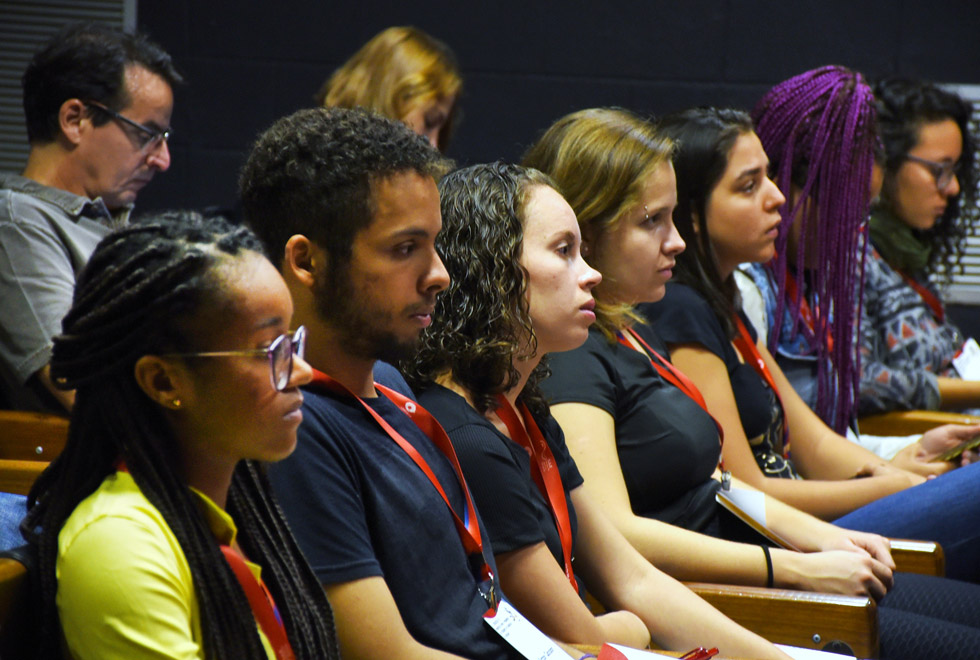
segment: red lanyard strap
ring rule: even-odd
[[[769,386],[775,396],[783,416],[783,454],[788,456],[789,446],[789,439],[784,407],[777,387],[771,372],[766,364],[741,317],[737,313],[733,316],[738,333],[732,342],[743,358]]]
[[[724,441],[724,431],[720,423],[711,415],[704,398],[694,383],[671,363],[656,351],[632,328],[626,328],[624,332],[627,332],[647,350],[651,364],[661,377],[671,383],[699,405],[712,420],[716,427],[719,435],[719,444],[722,445]],[[622,332],[617,332],[618,341],[623,345],[633,350],[639,350],[626,339]]]
[[[935,319],[940,323],[944,323],[945,317],[945,311],[941,302],[935,294],[926,287],[902,271],[897,271],[904,279],[919,295],[925,304],[930,308]]]
[[[375,383],[375,387],[409,417],[414,424],[425,434],[449,461],[455,472],[466,502],[463,520],[457,514],[437,477],[427,462],[410,442],[395,429],[375,410],[341,383],[322,372],[314,370],[312,386],[321,388],[356,399],[386,433],[413,461],[427,477],[442,498],[451,514],[464,549],[468,555],[480,554],[483,560],[479,578],[490,583],[489,594],[483,593],[493,611],[499,601],[493,585],[493,573],[484,551],[477,514],[451,441],[445,431],[433,416],[416,402],[391,389]]]
[[[800,299],[799,315],[805,326],[809,331],[812,341],[816,342],[816,326],[815,319],[805,295]],[[786,272],[786,291],[788,299],[795,302],[799,294],[798,286],[795,278],[790,272]],[[826,339],[828,351],[833,351],[833,338],[828,326],[826,335]]]
[[[945,317],[945,311],[942,303],[936,295],[926,287],[916,280],[901,270],[895,269],[908,285],[915,290],[923,301],[931,310],[935,319],[940,323],[944,323]],[[872,248],[873,255],[878,258],[882,258],[880,254],[876,249]]]
[[[288,640],[282,620],[271,594],[263,582],[256,577],[247,566],[242,556],[227,544],[221,544],[219,547],[245,594],[255,618],[273,649],[278,660],[295,660],[295,655]],[[115,465],[118,471],[129,473],[128,466],[121,460]]]
[[[288,640],[282,620],[271,594],[263,582],[258,579],[247,566],[242,556],[228,545],[220,545],[221,549],[224,556],[244,591],[254,616],[269,642],[278,660],[295,660],[295,655]]]
[[[501,394],[497,394],[498,407],[495,412],[508,429],[511,439],[521,445],[531,455],[532,475],[540,492],[548,501],[558,530],[562,548],[565,573],[574,589],[578,594],[578,584],[572,569],[572,534],[568,503],[557,465],[552,452],[526,405],[521,404],[520,411],[524,424],[518,420],[517,413],[511,403]]]

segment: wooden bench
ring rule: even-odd
[[[59,415],[18,411],[1,410],[0,415],[0,492],[27,494],[34,482],[50,461],[60,454],[66,443],[68,431],[68,419]]]

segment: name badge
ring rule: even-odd
[[[974,338],[969,338],[963,345],[959,352],[953,357],[952,362],[959,376],[965,380],[980,380],[980,346]]]
[[[553,641],[529,622],[524,616],[505,600],[501,600],[494,615],[485,617],[486,623],[492,628],[525,658],[529,660],[574,660]]]

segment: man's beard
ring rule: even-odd
[[[318,276],[313,293],[318,315],[335,330],[347,353],[363,359],[381,360],[397,366],[400,361],[414,357],[418,344],[418,335],[409,341],[400,340],[390,329],[393,320],[389,312],[368,307],[369,296],[358,295],[349,276],[349,265],[345,264],[338,268],[333,268],[331,274]]]

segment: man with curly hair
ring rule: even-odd
[[[315,369],[314,381],[306,390],[296,453],[270,470],[270,477],[297,538],[326,591],[334,610],[344,657],[489,658],[519,657],[482,619],[496,604],[499,590],[492,552],[444,430],[415,403],[403,378],[377,360],[395,361],[414,350],[420,331],[430,324],[437,294],[448,286],[449,277],[434,247],[442,222],[436,181],[448,170],[448,162],[403,124],[363,111],[336,108],[303,110],[278,121],[258,139],[243,170],[240,183],[245,216],[281,270],[294,299],[296,323],[308,327],[307,359]],[[391,389],[376,384],[386,379]]]

